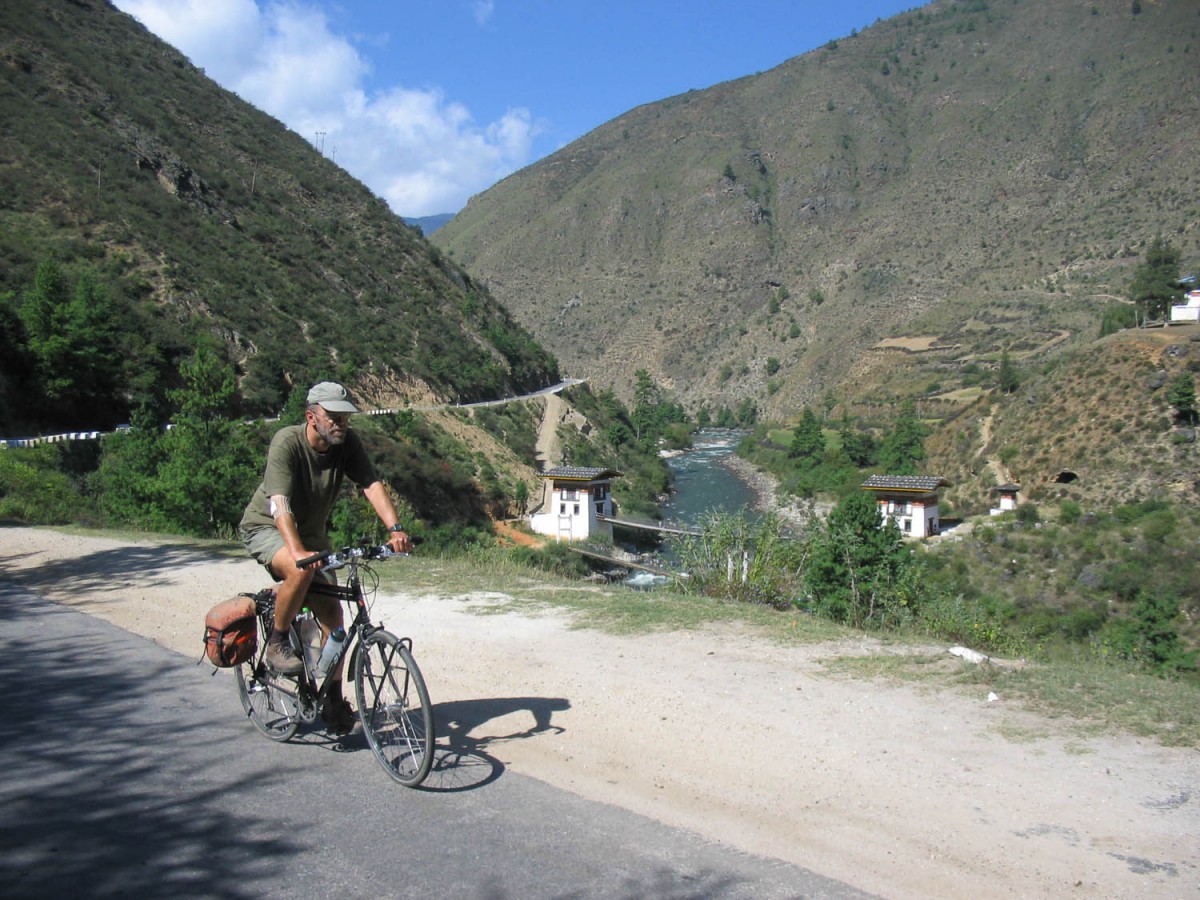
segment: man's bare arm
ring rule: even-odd
[[[364,489],[364,494],[385,526],[389,528],[389,544],[395,552],[411,552],[413,543],[404,531],[391,531],[392,527],[401,524],[385,484],[381,481],[376,481]]]

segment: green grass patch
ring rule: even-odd
[[[396,590],[427,591],[450,596],[487,592],[492,599],[482,613],[557,611],[568,613],[575,628],[591,628],[611,634],[636,634],[689,630],[720,624],[735,624],[763,638],[783,643],[810,643],[844,638],[854,633],[836,624],[798,612],[781,612],[768,607],[685,594],[666,588],[645,591],[618,584],[592,584],[561,579],[516,561],[505,550],[483,549],[458,557],[410,557],[399,566],[379,567],[385,588]],[[495,595],[509,598],[496,602]]]
[[[971,386],[958,389],[937,395],[936,399],[951,402],[967,405],[976,401],[983,395],[984,391],[982,387],[978,386]]]
[[[900,681],[910,683],[948,683],[948,673],[954,665],[941,655],[924,652],[900,653],[888,651],[877,654],[849,656],[834,656],[821,660],[824,667],[828,673],[863,679]]]
[[[1076,727],[1094,732],[1120,730],[1152,739],[1167,746],[1200,746],[1200,707],[1197,703],[1197,688],[1193,683],[1166,679],[1102,661],[1080,658],[1005,672],[994,680],[995,690],[1008,700],[1017,700],[1031,710],[1047,717],[1070,720]]]
[[[1006,721],[997,723],[990,729],[1012,743],[1030,744],[1051,738],[1053,735],[1045,729],[1035,728]]]

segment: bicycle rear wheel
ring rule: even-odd
[[[236,679],[239,698],[248,718],[255,728],[271,740],[282,742],[289,740],[295,735],[300,723],[300,706],[294,682],[275,675],[262,663],[251,660],[236,667]]]
[[[377,631],[364,638],[356,650],[352,673],[360,718],[369,744],[379,762],[394,780],[407,787],[419,786],[431,770],[433,759],[434,728],[431,702],[422,676],[406,643],[386,631]]]

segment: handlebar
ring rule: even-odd
[[[341,568],[348,564],[353,560],[364,559],[368,561],[386,559],[393,556],[406,554],[399,554],[392,550],[388,544],[382,545],[368,545],[352,547],[344,547],[339,550],[323,553],[318,553],[296,561],[297,568],[305,568],[315,563],[321,563],[320,569],[333,570]]]

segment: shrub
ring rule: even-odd
[[[1101,322],[1099,336],[1103,337],[1121,330],[1136,327],[1136,308],[1127,304],[1113,304],[1104,310]]]
[[[1120,658],[1139,663],[1152,671],[1166,676],[1196,669],[1196,653],[1185,651],[1175,624],[1180,612],[1180,604],[1177,597],[1158,593],[1142,592],[1128,617],[1110,622],[1101,634],[1100,645]]]
[[[840,501],[825,523],[814,526],[805,543],[807,561],[803,571],[806,594],[815,611],[830,618],[859,627],[896,627],[911,619],[921,595],[919,564],[907,549],[894,520],[881,527],[874,499],[862,491],[856,491]]]
[[[58,470],[59,462],[58,452],[53,445],[28,449],[6,449],[0,453],[0,518],[17,520],[30,524],[63,524],[85,518],[90,505],[85,501],[77,487],[67,475]]]
[[[569,545],[557,542],[548,544],[541,548],[534,548],[522,546],[515,547],[510,551],[513,559],[521,564],[559,576],[571,578],[581,578],[589,574],[590,568],[582,556],[570,550]]]
[[[1027,525],[1032,525],[1040,522],[1040,516],[1038,508],[1034,503],[1029,502],[1019,506],[1016,511],[1016,517],[1018,521]]]
[[[711,514],[703,526],[701,536],[685,536],[676,542],[680,565],[688,577],[679,579],[679,585],[684,591],[744,602],[760,603],[780,608],[792,605],[799,591],[799,573],[803,548],[786,537],[779,517],[768,515],[753,523],[748,520],[745,509],[735,514],[720,512]]]
[[[991,653],[1002,652],[1006,653],[1021,652],[1020,641],[1008,631],[1005,625],[1005,611],[1000,604],[982,598],[972,599],[960,593],[938,590],[927,592],[917,612],[917,619],[922,628],[933,637]]]
[[[1159,544],[1176,531],[1176,516],[1171,510],[1167,509],[1153,512],[1147,515],[1142,521],[1142,534],[1145,540],[1154,545]]]

